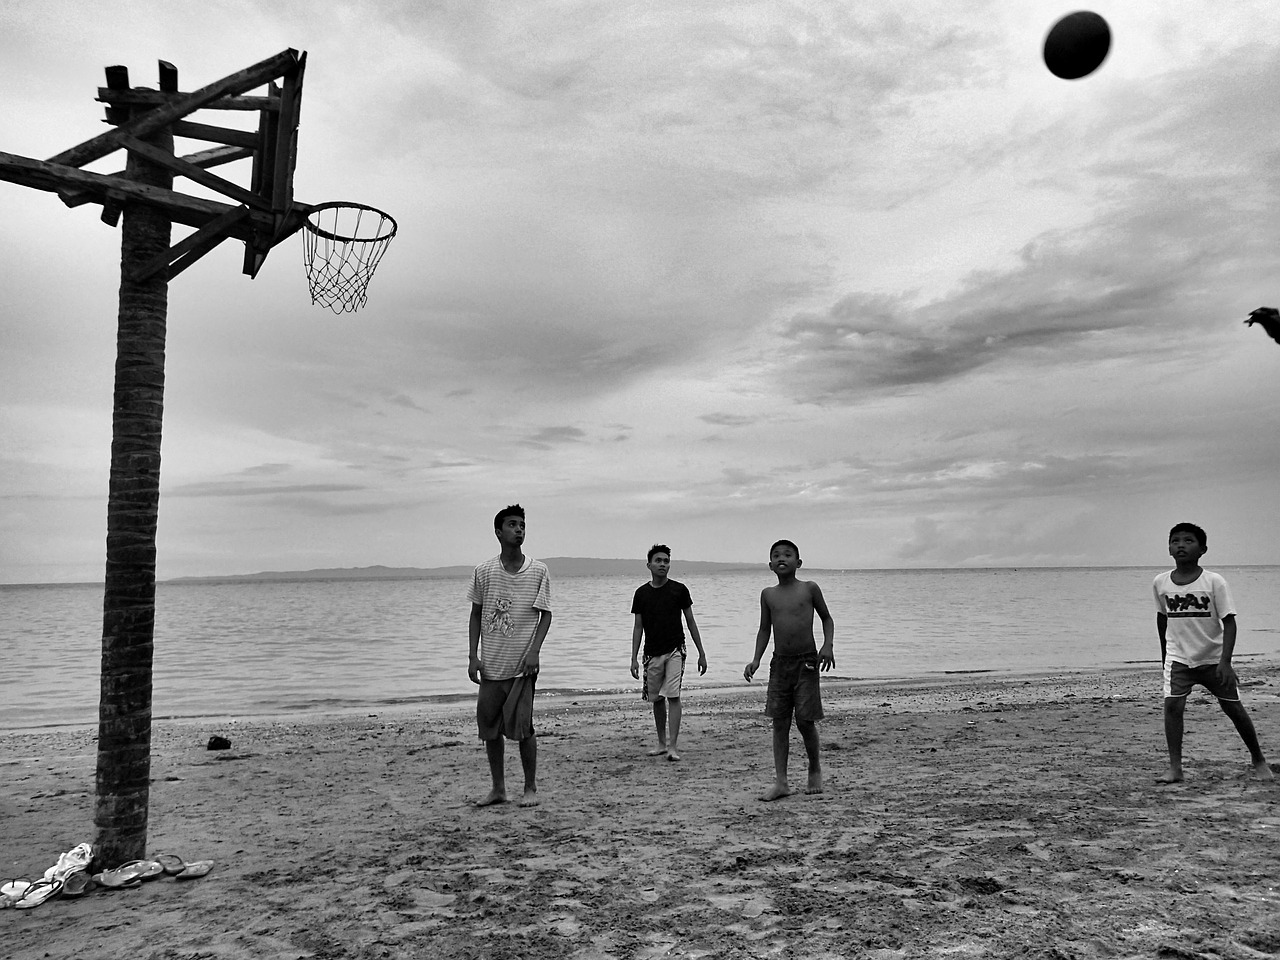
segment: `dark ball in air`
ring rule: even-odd
[[[1109,51],[1111,42],[1111,32],[1106,20],[1098,14],[1090,11],[1077,11],[1064,16],[1053,25],[1045,39],[1043,55],[1046,66],[1057,77],[1070,80],[1079,79],[1092,73],[1103,63]]]

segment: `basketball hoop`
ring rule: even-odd
[[[375,208],[352,202],[328,202],[312,207],[304,223],[304,258],[312,302],[328,308],[337,313],[357,310],[365,305],[367,286],[383,254],[397,230],[396,221],[389,215]]]

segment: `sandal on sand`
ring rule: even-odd
[[[61,893],[62,897],[74,898],[82,896],[94,885],[94,881],[85,870],[79,870],[66,875]]]
[[[46,880],[42,879],[31,883],[13,905],[18,909],[29,909],[39,906],[47,900],[57,896],[62,891],[63,881],[59,879]]]
[[[104,887],[113,888],[133,887],[139,885],[141,881],[153,879],[164,873],[164,868],[154,860],[136,860],[124,863],[113,869],[94,875],[93,880]]]
[[[21,879],[13,879],[0,886],[0,908],[12,907],[32,885],[32,881]]]
[[[210,871],[214,865],[214,861],[210,860],[188,862],[182,871],[175,876],[176,880],[180,881],[196,879],[206,876]]]
[[[153,860],[161,865],[164,873],[168,875],[177,875],[183,872],[187,866],[186,862],[179,856],[175,854],[165,853],[154,855]]]

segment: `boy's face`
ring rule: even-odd
[[[653,575],[655,579],[662,580],[666,578],[668,574],[670,565],[670,556],[662,552],[655,552],[646,565]]]
[[[1206,551],[1205,547],[1201,545],[1197,536],[1191,532],[1179,531],[1171,535],[1169,539],[1169,554],[1177,563],[1196,564]]]
[[[783,544],[772,549],[770,556],[770,569],[776,574],[788,572],[794,572],[800,568],[803,563],[793,547]]]
[[[495,530],[497,537],[503,545],[519,547],[522,543],[525,537],[526,524],[523,518],[516,516],[508,516],[503,519],[502,525]]]

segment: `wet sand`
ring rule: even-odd
[[[1280,955],[1280,785],[1249,780],[1246,752],[1215,703],[1197,694],[1188,706],[1184,784],[1158,786],[1165,759],[1157,674],[1151,667],[1095,675],[1008,677],[973,675],[887,684],[827,683],[822,725],[825,792],[804,795],[804,748],[793,732],[790,796],[769,804],[758,799],[773,778],[763,686],[686,693],[680,764],[645,755],[653,736],[649,706],[631,698],[539,699],[540,806],[474,807],[490,786],[469,704],[367,716],[154,725],[149,852],[218,861],[208,877],[183,884],[164,877],[127,891],[103,890],[0,914],[4,953],[11,958],[443,958],[833,958],[837,957],[1250,958]],[[0,736],[0,868],[7,877],[36,877],[64,851],[93,837],[93,729]],[[1280,665],[1245,661],[1238,668],[1263,747],[1280,762]],[[508,786],[521,785],[517,750],[507,750]],[[213,733],[232,741],[227,752],[205,749]]]

